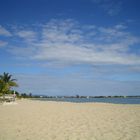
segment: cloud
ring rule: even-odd
[[[117,0],[90,0],[99,6],[100,8],[104,9],[104,10],[107,14],[111,16],[115,16],[115,15],[119,14],[122,9],[122,3],[124,2]]]
[[[127,47],[127,48],[131,45],[133,45],[140,42],[140,38],[133,35],[129,32],[123,30],[128,27],[124,26],[123,26],[119,24],[117,25],[116,25],[113,27],[106,28],[104,27],[99,27],[99,30],[100,34],[98,38],[98,40],[103,41],[105,43],[119,44],[117,45],[120,46]]]
[[[26,28],[24,26],[22,29],[17,27],[15,31],[13,28],[12,36],[8,39],[8,46],[4,48],[7,51],[14,57],[17,58],[15,63],[7,64],[1,64],[2,67],[7,67],[11,74],[13,72],[17,79],[19,79],[19,91],[28,93],[31,92],[35,94],[62,95],[75,95],[80,93],[82,95],[113,95],[117,94],[124,95],[132,95],[135,90],[135,94],[139,94],[140,89],[139,86],[140,61],[139,48],[140,41],[139,36],[133,35],[127,26],[123,24],[116,24],[110,27],[93,25],[81,24],[78,22],[70,19],[62,20],[53,19],[46,23],[32,27],[30,26]],[[15,69],[20,72],[22,71],[24,74],[17,74],[15,73]],[[12,66],[14,69],[10,69]],[[29,75],[24,73],[30,73]],[[90,92],[94,90],[94,93]],[[41,73],[43,74],[36,74]]]
[[[133,55],[121,54],[114,51],[114,48],[113,51],[109,51],[109,49],[107,49],[103,51],[97,51],[93,49],[89,48],[86,48],[82,46],[78,47],[80,46],[65,44],[54,44],[51,46],[46,46],[46,45],[41,49],[40,50],[37,54],[32,57],[33,59],[44,60],[49,60],[61,62],[66,62],[72,64],[81,63],[98,64],[105,64],[103,63],[110,64],[135,64],[139,63],[140,65],[140,61],[137,56]]]
[[[17,36],[24,39],[28,41],[32,41],[36,39],[36,33],[34,31],[28,30],[21,30],[22,31],[18,31],[16,34]]]
[[[2,41],[0,41],[0,47],[3,47],[7,45],[9,43]]]
[[[51,42],[59,42],[57,43],[63,42],[67,42],[65,43],[69,42],[73,43],[77,41],[80,41],[82,37],[81,32],[82,34],[81,30],[79,30],[77,26],[78,26],[78,23],[75,21],[70,19],[64,20],[57,20],[53,19],[44,26],[42,34],[42,38],[45,40],[49,40]]]
[[[128,27],[123,24],[119,24],[114,26],[116,27],[114,28],[118,29],[123,30],[121,29],[126,29]]]
[[[6,29],[0,25],[0,36],[4,36],[9,37],[13,35]]]
[[[129,65],[133,65],[140,64],[140,56],[129,50],[136,45],[140,43],[139,37],[133,35],[129,32],[125,30],[128,28],[124,25],[120,24],[115,25],[111,27],[100,27],[93,25],[82,25],[76,21],[70,19],[62,20],[58,20],[54,19],[41,26],[39,30],[35,32],[34,29],[26,30],[19,31],[17,34],[18,36],[25,39],[23,43],[21,40],[21,46],[9,47],[7,50],[15,56],[37,61],[50,62],[56,64],[65,64],[69,65],[78,64],[92,64],[90,65],[99,64],[114,64]]]
[[[25,74],[18,74],[17,73],[16,78],[20,80],[18,82],[20,86],[18,90],[21,92],[31,93],[36,94],[55,95],[74,95],[78,94],[83,95],[126,95],[138,95],[140,90],[140,85],[139,87],[140,82],[139,81],[135,82],[129,81],[130,82],[124,81],[105,80],[89,79],[84,79],[77,75],[70,76],[58,77],[49,76],[45,74],[29,74],[31,75]],[[134,92],[135,90],[135,94]]]

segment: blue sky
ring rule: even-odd
[[[84,95],[140,95],[140,16],[140,0],[58,0],[0,0],[0,73],[7,72],[11,73],[14,77],[18,79],[19,86],[16,90],[27,93],[31,92],[34,94],[59,95],[77,95],[75,94]]]

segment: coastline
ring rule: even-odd
[[[140,136],[140,105],[118,104],[90,102],[91,103],[83,103],[61,102],[49,101],[45,102],[36,100],[36,101],[25,99],[20,100],[16,100],[17,104],[15,105],[4,106],[0,105],[0,140],[32,140],[36,139],[37,140],[43,140],[47,139],[48,140],[105,140],[109,139],[114,140],[138,140]]]
[[[111,97],[105,98],[74,98],[68,97],[64,98],[60,97],[56,98],[57,97],[52,98],[54,97],[48,98],[43,97],[41,98],[27,98],[29,99],[43,101],[50,101],[65,102],[80,103],[104,103],[119,104],[140,104],[140,98],[132,98],[134,97],[130,98],[131,97],[124,98],[120,98],[122,97],[118,98],[111,98],[113,97],[109,98]]]

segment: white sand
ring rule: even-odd
[[[5,106],[6,105],[17,105],[19,103],[12,101],[14,102],[5,102],[1,104]]]
[[[53,102],[23,100],[20,100],[17,105],[10,105],[6,106],[0,105],[0,140],[140,140],[140,105],[123,105],[99,103],[75,103]]]

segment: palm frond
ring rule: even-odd
[[[12,79],[12,75],[8,74],[10,73],[5,73],[4,71],[3,75],[0,75],[0,92],[4,93],[8,93],[9,90],[10,92],[10,88],[13,87],[18,87],[18,84],[15,82],[13,82],[17,80],[16,79]]]

